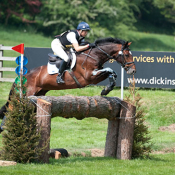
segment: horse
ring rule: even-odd
[[[44,96],[48,91],[53,90],[60,90],[67,89],[82,88],[90,84],[97,84],[109,77],[110,82],[111,83],[102,90],[101,95],[107,95],[113,88],[116,84],[117,75],[115,71],[108,67],[103,69],[103,64],[110,60],[114,60],[118,62],[125,70],[129,74],[133,74],[137,71],[134,63],[132,54],[129,47],[132,43],[127,41],[115,38],[108,37],[110,38],[99,39],[95,41],[96,48],[91,48],[87,50],[82,52],[76,53],[76,63],[72,70],[66,70],[63,75],[65,83],[63,84],[59,84],[55,81],[58,74],[50,75],[47,70],[47,65],[40,66],[29,71],[25,76],[27,79],[27,86],[26,84],[27,89],[26,96]],[[0,118],[3,118],[4,114],[6,111],[6,107],[8,106],[8,102],[0,109]],[[13,92],[15,86],[15,82],[12,87],[11,91],[9,95]]]

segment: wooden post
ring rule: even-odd
[[[119,159],[123,159],[123,160],[127,159],[131,159],[132,151],[133,141],[134,131],[135,117],[136,107],[124,101],[122,101],[121,104],[120,118],[119,121],[118,141],[117,152],[116,157]]]
[[[3,62],[4,61],[0,60],[0,68],[4,67],[3,66]],[[4,56],[3,55],[3,50],[0,50],[0,57]],[[3,78],[3,73],[4,72],[0,71],[0,78]],[[1,43],[0,46],[3,46]]]
[[[118,129],[118,120],[110,120],[112,121],[108,121],[108,126],[106,140],[105,147],[105,151],[104,156],[107,157],[114,157],[114,158],[116,157],[117,149],[117,145]]]
[[[51,120],[51,103],[48,102],[42,99],[38,99],[37,102],[37,124],[38,129],[41,133],[41,138],[38,147],[41,148],[45,147],[46,146],[45,150],[39,158],[39,162],[45,163],[49,163],[49,159],[50,143],[50,138]]]

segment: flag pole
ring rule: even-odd
[[[21,57],[20,64],[21,62],[20,71],[20,96],[22,99],[23,95],[23,91],[22,84],[23,80],[22,82],[23,78],[23,66],[24,52],[24,43],[21,44],[13,47],[12,46],[12,50],[16,51],[20,53],[21,53]]]
[[[20,77],[20,96],[22,99],[23,95],[23,89],[22,84],[23,80],[22,82],[23,76],[23,66],[24,52],[24,45],[22,42],[21,47],[21,64]]]

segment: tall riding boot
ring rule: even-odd
[[[56,80],[57,80],[57,83],[62,83],[60,84],[65,83],[63,79],[62,78],[62,74],[66,68],[67,64],[67,62],[66,62],[63,60],[62,59],[59,69],[59,73]]]

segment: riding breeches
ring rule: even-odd
[[[69,57],[64,49],[64,48],[61,43],[59,39],[54,39],[51,44],[51,47],[54,53],[55,54],[65,61],[66,62],[70,61],[69,60]],[[72,53],[72,54],[76,54],[72,52],[74,51],[73,50],[71,47],[70,50]]]

